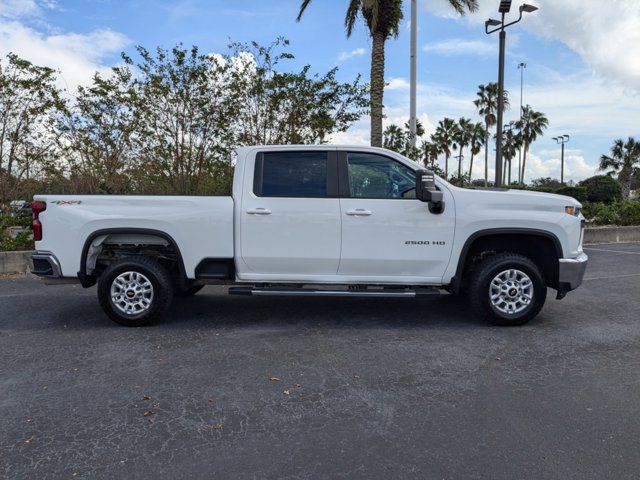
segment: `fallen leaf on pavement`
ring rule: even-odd
[[[215,429],[222,429],[223,427],[223,423],[216,423],[218,424],[214,424],[213,427]]]
[[[281,379],[279,377],[275,376],[272,376],[268,379],[271,381],[280,381]]]
[[[301,386],[302,385],[297,383],[295,384],[294,385],[295,388],[300,388]]]
[[[357,374],[354,374],[353,377],[354,379],[358,379],[361,377]]]
[[[283,392],[283,394],[289,396],[291,393],[290,389],[285,389]]]
[[[140,400],[150,400],[150,397],[148,395],[144,395],[140,397]]]
[[[155,414],[155,412],[148,410],[143,413],[143,416],[147,417]]]

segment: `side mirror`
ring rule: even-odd
[[[443,193],[437,189],[435,182],[435,177],[434,173],[428,170],[418,170],[416,173],[416,198],[423,202],[428,203],[430,212],[436,214],[442,213],[444,210]]]

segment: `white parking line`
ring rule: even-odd
[[[640,252],[632,252],[622,251],[607,249],[603,249],[587,247],[584,247],[584,250],[590,250],[603,252],[607,252],[623,254],[640,255]]]
[[[640,272],[636,274],[616,275],[609,276],[595,277],[584,278],[584,281],[593,280],[615,279],[640,276]]]

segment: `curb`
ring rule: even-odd
[[[0,275],[7,274],[12,274],[29,273],[30,257],[33,251],[11,251],[9,252],[0,252]]]
[[[589,244],[612,243],[637,242],[640,242],[640,226],[622,226],[618,227],[615,226],[611,227],[591,227],[585,229],[584,239],[583,244]]]

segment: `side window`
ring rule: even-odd
[[[374,154],[362,153],[347,153],[350,194],[351,198],[385,199],[390,198],[408,199],[416,198],[415,183],[415,174],[413,170],[390,158]]]
[[[309,197],[314,198],[327,196],[327,186],[328,156],[327,152],[298,152],[289,151],[285,152],[265,152],[257,159],[254,183],[254,193],[259,196],[272,197]]]

